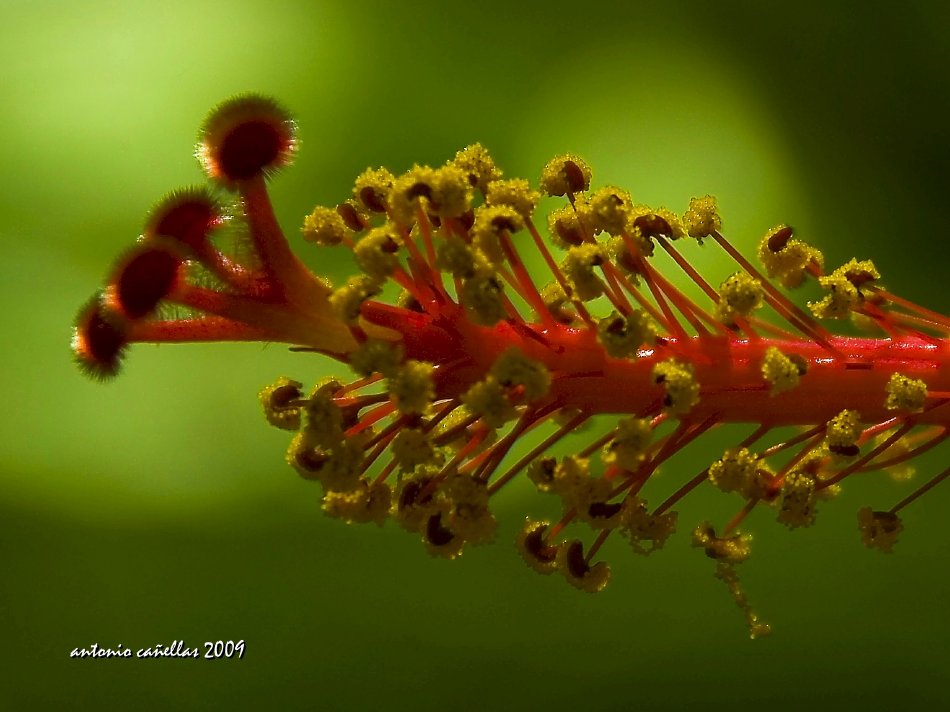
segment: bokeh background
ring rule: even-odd
[[[756,553],[742,571],[749,594],[775,632],[754,643],[707,560],[687,544],[690,524],[729,510],[707,489],[681,508],[681,531],[659,556],[635,558],[621,540],[607,544],[615,578],[606,592],[592,597],[526,570],[509,543],[523,515],[540,509],[529,487],[517,486],[498,505],[499,543],[450,562],[435,560],[397,528],[351,528],[320,515],[318,492],[283,464],[286,435],[265,427],[254,398],[259,387],[283,373],[309,382],[330,371],[330,364],[274,346],[135,347],[122,377],[104,386],[81,378],[67,352],[70,320],[107,273],[111,259],[137,236],[145,210],[168,190],[202,180],[191,154],[196,128],[213,103],[248,89],[279,97],[299,118],[303,145],[296,165],[272,183],[279,216],[298,245],[297,225],[315,203],[336,203],[365,166],[441,162],[470,141],[487,144],[508,174],[535,178],[547,157],[569,149],[589,158],[598,182],[625,185],[637,199],[682,210],[692,194],[717,194],[729,236],[746,251],[773,223],[790,222],[837,264],[852,256],[875,259],[892,287],[939,310],[948,310],[946,208],[950,167],[950,41],[947,3],[578,2],[209,2],[16,2],[0,1],[0,233],[4,403],[0,439],[0,705],[5,709],[161,708],[400,709],[734,709],[749,702],[777,710],[859,705],[864,709],[935,709],[950,703],[950,584],[946,520],[950,490],[937,491],[906,512],[906,532],[892,557],[868,551],[858,541],[854,512],[865,504],[888,507],[904,490],[877,475],[853,483],[810,530],[786,531],[766,512],[755,512]],[[165,644],[244,639],[244,660],[69,660],[73,647]],[[710,439],[666,470],[667,485],[691,476],[736,436]],[[727,270],[709,246],[690,253],[717,281]],[[943,466],[944,453],[921,460],[922,476]],[[308,260],[331,274],[340,266],[310,254]]]

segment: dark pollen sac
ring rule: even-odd
[[[578,579],[582,578],[590,571],[590,567],[584,558],[583,547],[580,541],[573,541],[568,544],[566,559],[567,566],[572,576]]]
[[[248,179],[277,164],[286,148],[285,144],[286,138],[273,124],[263,121],[253,121],[238,125],[225,136],[217,153],[217,161],[221,172],[233,181]]]
[[[139,319],[148,315],[154,311],[160,301],[170,293],[178,279],[182,261],[179,256],[166,249],[158,247],[144,247],[137,250],[121,265],[115,284],[115,296],[118,306],[125,316],[131,319]]]
[[[126,336],[122,330],[103,316],[100,299],[96,297],[85,306],[77,318],[76,329],[72,347],[75,355],[82,369],[94,377],[102,379],[112,377],[118,372],[122,354],[127,344]]]

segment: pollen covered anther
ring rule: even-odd
[[[734,322],[737,317],[747,317],[755,310],[762,306],[764,298],[764,290],[761,284],[746,272],[740,270],[724,280],[720,286],[719,299],[716,310],[716,317],[724,323],[730,324]]]
[[[309,215],[305,217],[302,229],[302,235],[306,241],[325,246],[334,246],[339,244],[344,240],[350,237],[353,231],[338,210],[317,205]]]
[[[654,383],[663,387],[666,393],[663,402],[665,409],[673,415],[682,416],[689,412],[699,401],[700,386],[694,375],[690,364],[679,362],[673,359],[668,359],[656,364],[653,369],[653,377]]]
[[[516,538],[516,547],[524,560],[530,568],[543,575],[549,575],[557,571],[557,559],[558,547],[546,542],[545,537],[550,525],[548,521],[536,521],[528,518]]]
[[[885,511],[874,511],[869,507],[864,507],[858,511],[858,524],[862,541],[867,548],[880,550],[885,553],[891,553],[903,528],[900,518],[896,513]]]
[[[582,544],[578,539],[562,543],[558,548],[557,559],[557,566],[568,582],[575,587],[583,591],[591,593],[598,592],[605,588],[610,578],[610,567],[606,562],[600,561],[591,566],[585,558]]]
[[[799,354],[784,355],[776,346],[770,346],[766,350],[761,368],[761,372],[764,379],[771,386],[769,394],[774,395],[793,389],[798,385],[801,378],[807,373],[808,363]]]
[[[577,298],[583,301],[589,301],[599,296],[603,293],[604,286],[594,269],[603,264],[606,258],[602,246],[595,244],[583,244],[570,248],[562,263],[562,268]]]
[[[654,343],[656,336],[656,327],[648,315],[641,310],[634,310],[626,315],[621,315],[614,311],[610,316],[597,320],[597,328],[598,338],[608,355],[614,358],[635,358],[640,348],[644,345],[650,345]]]
[[[268,422],[277,428],[295,431],[299,429],[301,424],[301,408],[298,402],[302,395],[302,383],[282,376],[274,383],[261,390],[259,398]]]
[[[709,194],[699,198],[695,197],[690,200],[689,206],[683,217],[683,223],[688,235],[695,238],[701,239],[721,230],[722,226],[715,197]]]
[[[694,530],[692,534],[692,543],[694,547],[703,548],[707,557],[729,564],[736,564],[741,563],[749,558],[751,551],[750,545],[751,537],[745,534],[739,534],[728,536],[717,536],[714,527],[708,522],[702,522]]]
[[[775,278],[786,288],[794,288],[800,285],[804,280],[810,265],[815,265],[820,268],[823,263],[823,256],[820,251],[804,242],[793,237],[794,231],[790,226],[781,224],[768,231],[759,244],[758,256],[769,276]]]
[[[880,278],[880,274],[870,260],[860,261],[853,259],[835,270],[830,275],[819,277],[819,283],[826,292],[825,298],[815,302],[809,302],[808,306],[817,317],[839,319],[849,315],[865,301],[863,286]]]
[[[213,110],[202,127],[196,153],[208,176],[229,189],[241,182],[262,175],[267,175],[289,164],[297,147],[296,126],[288,113],[273,100],[257,95],[242,95],[224,102]]]
[[[886,398],[885,407],[889,410],[901,410],[913,413],[918,413],[922,411],[928,395],[927,385],[923,380],[910,378],[899,373],[892,373],[886,387]]]
[[[845,409],[832,418],[828,423],[825,437],[825,441],[830,451],[838,456],[851,457],[857,455],[859,451],[857,442],[862,430],[860,414],[853,410]]]
[[[488,191],[488,185],[502,177],[502,172],[498,169],[488,151],[479,143],[474,143],[457,152],[452,162],[455,166],[463,171],[467,177],[470,185],[484,193]]]
[[[375,169],[369,168],[357,177],[354,184],[353,192],[354,198],[360,202],[365,208],[374,213],[385,213],[387,208],[388,200],[395,178],[389,170],[381,167]]]
[[[548,196],[559,196],[570,195],[585,191],[590,187],[591,175],[591,169],[584,160],[573,154],[562,154],[551,159],[545,166],[542,171],[540,183],[541,190]]]

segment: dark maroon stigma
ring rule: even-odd
[[[145,247],[139,249],[121,268],[115,283],[115,296],[118,306],[128,318],[139,319],[148,315],[154,311],[160,301],[168,295],[175,285],[182,265],[182,259],[165,248]]]
[[[218,151],[217,160],[219,170],[229,179],[235,181],[253,178],[268,168],[278,163],[282,155],[288,151],[286,132],[282,132],[270,122],[262,121],[248,121],[236,126],[224,136]]]
[[[88,373],[98,378],[110,378],[118,372],[122,354],[127,344],[127,340],[123,330],[103,316],[100,298],[95,297],[83,310],[78,318],[73,348],[81,367]]]
[[[217,207],[211,197],[199,193],[173,195],[157,208],[154,218],[155,222],[146,229],[147,236],[165,236],[173,238],[194,250],[198,250],[220,218]]]

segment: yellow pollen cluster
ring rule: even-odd
[[[700,386],[694,375],[691,364],[683,364],[673,359],[669,359],[655,364],[652,372],[654,383],[662,386],[665,391],[665,396],[663,402],[664,408],[670,413],[677,416],[686,415],[699,401]]]
[[[877,280],[880,276],[872,262],[852,259],[829,275],[820,277],[818,282],[828,293],[818,302],[809,302],[808,306],[817,317],[839,319],[849,316],[853,310],[860,306],[864,299],[861,289],[862,285]]]
[[[389,381],[389,394],[401,412],[405,414],[424,414],[428,409],[435,395],[435,388],[433,380],[434,366],[430,363],[414,360],[408,360],[397,368]]]
[[[706,195],[702,197],[695,197],[690,200],[689,206],[683,217],[683,221],[687,234],[692,237],[701,239],[721,230],[722,228],[721,218],[719,214],[715,197],[710,195]]]
[[[606,466],[615,465],[626,470],[634,470],[642,463],[653,434],[653,427],[649,418],[628,417],[618,421],[613,437],[602,449],[602,460]]]
[[[354,233],[346,224],[341,216],[336,210],[318,206],[305,218],[302,233],[305,240],[324,246],[332,246],[340,244],[343,240],[348,238]]]
[[[722,457],[711,465],[708,471],[708,478],[711,483],[724,492],[735,492],[747,499],[758,499],[766,495],[771,479],[771,475],[768,471],[766,465],[754,454],[745,448],[727,450]]]
[[[769,346],[766,351],[761,368],[762,377],[771,385],[770,394],[773,396],[792,389],[798,385],[801,377],[807,372],[807,363],[800,355],[788,356],[784,354],[775,346]]]
[[[746,317],[763,305],[764,291],[760,283],[746,272],[741,271],[735,273],[722,282],[719,293],[719,300],[716,310],[716,317],[724,323],[730,324],[735,321],[736,316]]]
[[[899,373],[893,373],[886,386],[886,408],[890,410],[901,410],[913,413],[918,413],[922,411],[928,395],[927,385],[923,380],[910,378]]]
[[[829,421],[826,429],[825,442],[829,450],[834,454],[847,457],[856,455],[859,450],[857,443],[862,431],[860,413],[848,409],[842,411]]]
[[[497,180],[489,184],[486,196],[486,202],[488,206],[509,206],[525,219],[530,218],[541,196],[539,192],[531,188],[527,180],[521,179],[507,179],[503,180]]]
[[[548,196],[563,196],[585,191],[589,188],[592,175],[590,167],[584,160],[573,154],[564,154],[555,157],[545,165],[542,171],[540,183],[541,190]]]
[[[869,507],[864,507],[858,511],[858,524],[862,541],[866,547],[879,550],[885,553],[891,553],[893,547],[896,543],[900,534],[903,530],[903,525],[898,515],[894,513],[885,511],[874,511]]]
[[[655,325],[648,315],[641,310],[632,310],[628,315],[621,315],[615,312],[608,316],[597,321],[597,330],[598,338],[608,355],[614,358],[636,358],[640,349],[644,345],[650,345],[655,342],[656,334],[656,329]]]

